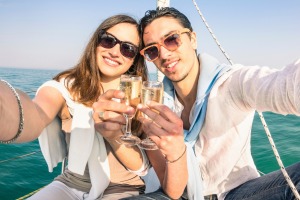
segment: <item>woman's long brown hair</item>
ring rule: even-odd
[[[81,103],[87,106],[91,106],[103,92],[103,88],[101,84],[101,73],[97,65],[96,58],[96,51],[98,44],[98,38],[101,33],[118,24],[123,23],[127,23],[135,25],[138,31],[138,24],[136,20],[131,17],[127,15],[115,15],[108,18],[102,22],[96,30],[88,43],[78,64],[72,68],[64,71],[60,73],[53,78],[54,80],[58,81],[62,78],[65,78],[65,84],[71,94],[76,102]],[[133,64],[127,72],[128,73],[142,76],[143,80],[147,80],[148,73],[143,56],[137,54],[134,60]],[[140,49],[142,42],[140,38],[139,47]]]
[[[97,101],[98,97],[103,93],[103,88],[101,82],[101,73],[97,65],[96,58],[96,50],[98,45],[98,41],[99,35],[103,32],[116,25],[122,23],[127,23],[135,25],[138,31],[138,22],[133,18],[127,15],[121,15],[115,15],[108,18],[101,23],[94,33],[87,45],[78,64],[72,68],[64,71],[60,73],[53,78],[54,80],[59,81],[63,78],[65,78],[65,85],[68,89],[73,98],[74,101],[78,102],[91,107],[93,103]],[[143,77],[143,81],[148,79],[148,73],[145,62],[144,58],[139,54],[137,54],[134,60],[133,64],[126,73],[128,74],[139,75]],[[138,135],[141,133],[141,123],[137,120],[133,119],[132,127],[135,134]],[[142,41],[140,38],[139,47],[139,51],[142,45]]]

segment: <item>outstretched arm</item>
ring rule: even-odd
[[[14,142],[24,142],[33,140],[37,138],[45,127],[52,121],[59,111],[63,105],[64,101],[60,93],[56,89],[49,87],[45,87],[41,89],[33,101],[29,96],[25,93],[19,90],[15,90],[20,100],[18,104],[17,98],[13,90],[7,84],[0,80],[0,141],[8,141],[14,138],[19,129],[20,117],[23,118],[20,114],[19,104],[21,105],[23,112],[24,126],[21,132],[19,137]]]
[[[280,114],[294,114],[300,117],[300,92],[299,88],[300,82],[300,58],[297,61],[281,69],[272,68],[255,66],[243,67],[236,71],[232,75],[224,84],[229,84],[226,91],[222,92],[227,95],[226,97],[229,104],[237,106],[238,109],[255,109],[259,111],[269,111]]]

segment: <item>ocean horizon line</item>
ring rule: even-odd
[[[0,66],[0,68],[9,69],[21,69],[36,70],[54,70],[61,71],[69,69],[67,68],[60,68],[62,69],[58,68],[49,68],[37,67],[39,68],[31,67],[26,67],[10,66]]]
[[[0,68],[7,69],[17,69],[32,70],[49,70],[62,71],[70,69],[72,67],[68,68],[46,68],[40,67],[42,68],[38,67],[39,68],[31,67],[24,67],[8,66],[0,66]],[[148,70],[150,74],[157,73],[157,69],[154,70],[148,67]]]

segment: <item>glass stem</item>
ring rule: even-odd
[[[126,129],[125,133],[127,137],[131,136],[132,135],[131,130],[132,119],[133,117],[126,115],[125,120],[126,118]]]

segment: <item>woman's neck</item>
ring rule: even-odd
[[[104,91],[105,92],[110,89],[117,89],[119,88],[120,78],[121,77],[115,77],[117,78],[112,78],[109,80],[102,80],[101,83],[103,87]]]

